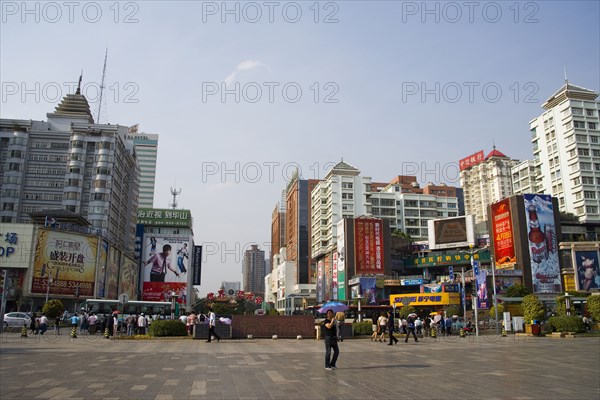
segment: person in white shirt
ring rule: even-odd
[[[47,329],[49,322],[45,314],[42,314],[42,315],[39,320],[40,330],[40,334],[42,334],[43,335]]]
[[[145,316],[144,315],[142,312],[138,319],[137,323],[138,329],[138,333],[142,335],[143,335],[146,333],[146,329],[148,325],[148,322]]]
[[[219,343],[221,339],[219,335],[215,333],[216,320],[216,316],[211,307],[210,309],[209,307],[209,329],[208,338],[207,342],[211,343],[211,340],[212,336],[216,336],[215,337]]]

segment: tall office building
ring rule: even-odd
[[[488,217],[487,212],[489,205],[509,196],[513,195],[511,168],[518,164],[519,161],[509,158],[494,146],[492,151],[484,157],[483,150],[459,161],[460,177],[460,183],[464,193],[465,214],[474,216],[476,224],[486,221]]]
[[[153,208],[155,186],[158,140],[159,134],[150,134],[142,132],[138,132],[139,123],[129,128],[127,135],[127,139],[133,141],[134,146],[140,169],[139,207],[146,208]]]
[[[255,294],[259,294],[264,295],[265,269],[265,252],[259,249],[257,245],[252,245],[250,249],[246,250],[242,261],[243,289],[246,292],[252,292]]]
[[[536,172],[535,163],[530,160],[524,160],[516,165],[511,169],[513,189],[513,194],[517,195],[524,194],[537,193],[536,176]]]
[[[140,173],[132,142],[126,139],[128,127],[108,124],[95,124],[87,101],[78,88],[75,94],[67,94],[53,112],[47,114],[47,121],[0,119],[0,222],[31,222],[30,213],[38,213],[46,210],[59,209],[74,215],[81,215],[104,236],[126,248],[133,248]]]
[[[600,150],[599,109],[598,93],[567,82],[542,105],[544,112],[530,122],[536,178],[537,192],[548,194],[558,198],[560,211],[573,213],[583,222],[600,221]]]
[[[280,249],[285,246],[285,239],[286,207],[286,202],[285,189],[282,193],[282,202],[277,203],[272,213],[271,234],[271,251],[270,258],[279,253]]]

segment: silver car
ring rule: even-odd
[[[21,312],[12,312],[4,314],[4,318],[3,323],[4,327],[21,327],[24,325],[28,327],[31,321],[31,317],[25,313]]]

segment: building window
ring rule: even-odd
[[[587,137],[586,135],[582,135],[578,134],[577,136],[576,134],[576,141],[579,142],[585,142],[583,143],[587,142]]]
[[[598,212],[598,207],[594,206],[586,206],[586,212],[592,214],[597,214]]]
[[[587,199],[596,199],[596,192],[594,191],[584,191],[584,197]]]
[[[582,179],[582,183],[585,184],[593,184],[594,182],[593,178],[591,177],[583,176]]]
[[[586,115],[589,116],[595,116],[594,114],[594,110],[592,109],[586,109],[585,112],[586,110]]]
[[[589,149],[585,149],[581,148],[579,149],[578,150],[578,154],[581,156],[589,156]]]
[[[598,136],[590,136],[590,142],[593,143],[599,143],[599,141]]]
[[[594,129],[596,129],[596,123],[594,122],[588,122],[588,129],[596,130]]]
[[[582,193],[580,190],[578,193],[577,191],[574,195],[576,200],[580,200],[582,197]]]
[[[583,109],[581,108],[577,108],[573,107],[572,110],[572,114],[575,115],[583,115]]]
[[[593,149],[592,151],[592,155],[595,157],[600,157],[600,150]]]
[[[591,163],[582,162],[581,164],[580,162],[580,169],[583,170],[588,171],[592,170],[591,165]]]

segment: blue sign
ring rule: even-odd
[[[454,281],[455,276],[454,275],[453,268],[451,265],[449,268],[449,276],[451,281]]]
[[[473,266],[474,276],[480,275],[479,274],[479,267],[480,265],[478,261],[473,261]]]
[[[418,278],[420,279],[405,279],[401,280],[401,284],[404,286],[416,285],[420,285],[424,283],[422,278]]]

